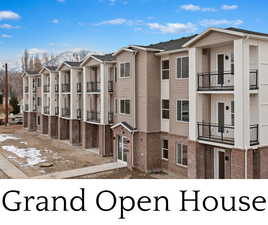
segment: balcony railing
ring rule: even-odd
[[[111,112],[109,112],[108,115],[108,120],[109,124],[112,124],[114,121],[114,114]]]
[[[29,91],[29,87],[27,85],[24,89],[25,93],[28,93]]]
[[[69,118],[70,116],[70,108],[62,108],[62,116],[65,117]]]
[[[250,85],[250,90],[254,90],[258,89],[258,70],[250,70],[250,81],[249,79]]]
[[[87,111],[87,121],[89,122],[93,122],[100,123],[100,113],[98,112]]]
[[[49,110],[49,106],[45,106],[44,109],[44,114],[50,115],[48,114],[50,114]]]
[[[234,145],[234,126],[224,125],[215,124],[211,123],[202,122],[197,124],[198,126],[198,139],[200,140],[213,142],[231,145]]]
[[[59,107],[55,107],[55,115],[58,116],[59,114]]]
[[[58,93],[59,91],[59,84],[55,84],[55,92]]]
[[[259,128],[258,124],[256,125],[251,125],[250,128],[250,144],[251,146],[258,145],[259,143]]]
[[[48,85],[44,85],[43,87],[44,93],[49,93],[50,91],[50,86]]]
[[[234,73],[232,72],[226,72],[222,73],[214,72],[209,72],[205,73],[198,73],[198,91],[233,91],[234,89]],[[249,86],[250,90],[253,90],[258,89],[258,70],[250,70],[249,77]]]
[[[65,83],[67,84],[62,84],[62,91],[63,93],[70,92],[70,83]]]
[[[32,90],[33,93],[36,93],[37,90],[38,89],[34,86]]]
[[[82,119],[82,110],[81,109],[77,109],[77,119]]]
[[[108,90],[109,92],[113,92],[113,81],[108,81]]]
[[[100,82],[87,82],[87,92],[100,92]]]
[[[80,82],[78,83],[77,84],[77,92],[80,93],[82,92],[82,83]]]

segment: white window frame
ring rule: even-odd
[[[170,120],[170,99],[161,99],[161,120]],[[165,109],[163,107],[163,100],[165,100],[169,101],[169,109]],[[168,118],[163,118],[163,110],[167,111],[168,110],[169,112],[169,118],[167,119]]]
[[[164,138],[162,139],[161,140],[161,159],[167,161],[169,160],[169,140],[165,138]],[[168,148],[166,148],[168,149],[164,148],[163,142],[166,141],[168,142]],[[164,153],[163,155],[164,151],[167,151],[168,153],[168,158],[164,158]]]
[[[130,78],[131,70],[131,66],[130,62],[120,62],[119,65],[119,78],[122,79],[126,79]],[[127,76],[125,76],[125,72],[126,64],[129,64],[129,75]],[[124,76],[121,76],[121,65],[124,65]]]
[[[164,58],[162,59],[161,60],[161,67],[160,65],[161,71],[161,80],[165,81],[166,80],[170,80],[170,59],[168,58]],[[165,71],[169,71],[169,78],[167,79],[163,79],[163,61],[169,61],[169,69],[164,69]]]
[[[178,62],[179,57],[181,60],[181,75],[182,73],[182,59],[184,58],[188,58],[188,60],[190,60],[189,56],[185,55],[184,56],[180,56],[176,58],[176,79],[179,80],[189,79],[189,71],[188,73],[188,77],[178,77],[178,64],[177,66]]]
[[[120,99],[119,100],[119,114],[122,115],[131,115],[131,100],[127,98],[122,98]],[[130,113],[129,114],[125,113],[122,113],[121,110],[121,101],[129,101],[130,111]]]
[[[178,143],[176,143],[176,158],[175,156],[176,161],[176,165],[179,166],[184,167],[188,167],[188,146],[184,144]],[[187,165],[184,165],[183,162],[183,147],[187,146],[185,147],[187,147]],[[181,147],[181,160],[182,160],[180,164],[178,161],[178,145],[182,146]]]
[[[176,120],[177,122],[188,123],[190,122],[190,107],[188,111],[189,117],[189,121],[179,120],[178,119],[178,115],[177,117],[178,111],[178,101],[182,101],[180,102],[187,101],[188,102],[188,106],[190,106],[190,102],[189,99],[180,99],[176,100]],[[181,117],[182,119],[182,111],[183,113],[182,108],[181,106],[181,113],[180,111]]]

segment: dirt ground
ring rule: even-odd
[[[1,169],[0,171],[0,179],[8,179],[8,176],[5,175]]]
[[[0,126],[0,135],[7,134],[19,139],[10,139],[0,142],[0,152],[13,164],[18,168],[22,170],[26,175],[30,177],[37,176],[60,171],[69,170],[86,167],[107,163],[112,161],[112,157],[103,158],[91,152],[82,149],[78,147],[71,146],[68,142],[64,142],[56,140],[53,140],[48,137],[35,132],[29,132],[24,130],[22,126],[13,126],[7,127]],[[39,158],[39,161],[43,161],[47,163],[51,163],[53,166],[45,168],[40,167],[41,163],[34,165],[29,165],[29,162],[27,162],[27,158],[22,158],[12,152],[3,149],[4,146],[13,146],[18,149],[33,148],[37,150],[41,154],[36,158]],[[32,161],[36,159],[34,158]],[[1,179],[1,172],[0,177]]]

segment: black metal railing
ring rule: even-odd
[[[215,124],[207,122],[201,122],[197,124],[198,126],[198,139],[200,140],[213,142],[225,144],[234,145],[234,126],[228,125]]]
[[[258,89],[258,70],[250,70],[250,76],[249,80],[250,86],[250,90],[254,90]]]
[[[77,119],[82,119],[82,111],[79,107],[79,109],[77,109]]]
[[[57,107],[59,106],[55,107],[55,115],[58,116],[59,114],[59,107]]]
[[[234,90],[234,73],[232,72],[226,72],[222,73],[214,72],[207,72],[205,73],[198,73],[198,91],[206,91],[210,90],[210,91],[229,90]]]
[[[70,83],[66,83],[61,85],[62,87],[62,91],[63,93],[70,92]]]
[[[48,114],[46,115],[50,114],[49,110],[49,106],[44,106],[44,114]]]
[[[109,112],[108,115],[108,120],[109,124],[112,124],[114,121],[114,113],[113,112]]]
[[[43,87],[44,93],[46,93],[50,92],[50,86],[48,85],[44,85]]]
[[[29,87],[27,85],[24,89],[25,93],[28,93],[29,91]]]
[[[80,82],[78,83],[77,84],[77,91],[78,93],[82,92],[82,83]]]
[[[93,122],[100,123],[100,113],[98,112],[87,111],[87,121],[89,122]]]
[[[59,91],[59,84],[55,84],[55,92],[58,93]]]
[[[92,81],[91,82],[87,82],[87,92],[100,92],[100,88],[101,90],[100,86],[100,82],[96,82]]]
[[[68,117],[66,118],[70,117],[70,108],[62,108],[62,112],[61,112],[63,117]]]
[[[259,143],[259,125],[257,124],[255,125],[251,125],[250,128],[250,144],[251,146],[258,145]]]
[[[108,90],[109,92],[113,92],[113,81],[108,81]]]

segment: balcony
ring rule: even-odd
[[[66,84],[62,84],[62,92],[65,93],[70,92],[70,83],[64,83]]]
[[[108,81],[108,92],[113,92],[113,81]]]
[[[198,91],[233,91],[234,89],[234,73],[232,72],[226,72],[222,73],[214,72],[209,72],[205,73],[198,73]],[[258,70],[250,70],[249,77],[249,86],[250,90],[254,90],[258,89]]]
[[[212,142],[230,145],[234,145],[235,141],[234,138],[234,126],[228,125],[224,125],[209,123],[203,122],[197,124],[198,126],[198,138],[199,140]],[[258,125],[251,125],[250,128],[250,144],[251,146],[260,144],[259,143],[258,130]]]
[[[87,92],[100,92],[100,82],[87,82]]]
[[[87,121],[90,122],[100,123],[100,113],[98,112],[87,111]]]
[[[69,118],[70,116],[70,108],[62,108],[62,117],[64,117]]]
[[[55,84],[55,92],[58,93],[59,91],[59,84]]]
[[[44,114],[49,115],[50,114],[49,110],[50,112],[49,107],[50,106],[45,106],[44,109]]]
[[[55,115],[58,116],[59,114],[59,107],[55,107]]]
[[[77,109],[77,119],[82,119],[82,111],[79,107],[79,109]]]
[[[34,86],[32,90],[33,93],[36,93],[37,90],[38,89]]]
[[[113,119],[114,115],[112,112],[109,112],[108,115],[108,120],[109,124],[112,124],[114,121],[114,117]]]
[[[50,91],[50,86],[48,85],[44,85],[43,88],[44,93],[49,93]]]
[[[27,85],[24,89],[24,92],[27,93],[29,92],[29,87]]]
[[[77,83],[77,93],[81,93],[82,91],[82,83],[80,82],[81,83]]]

